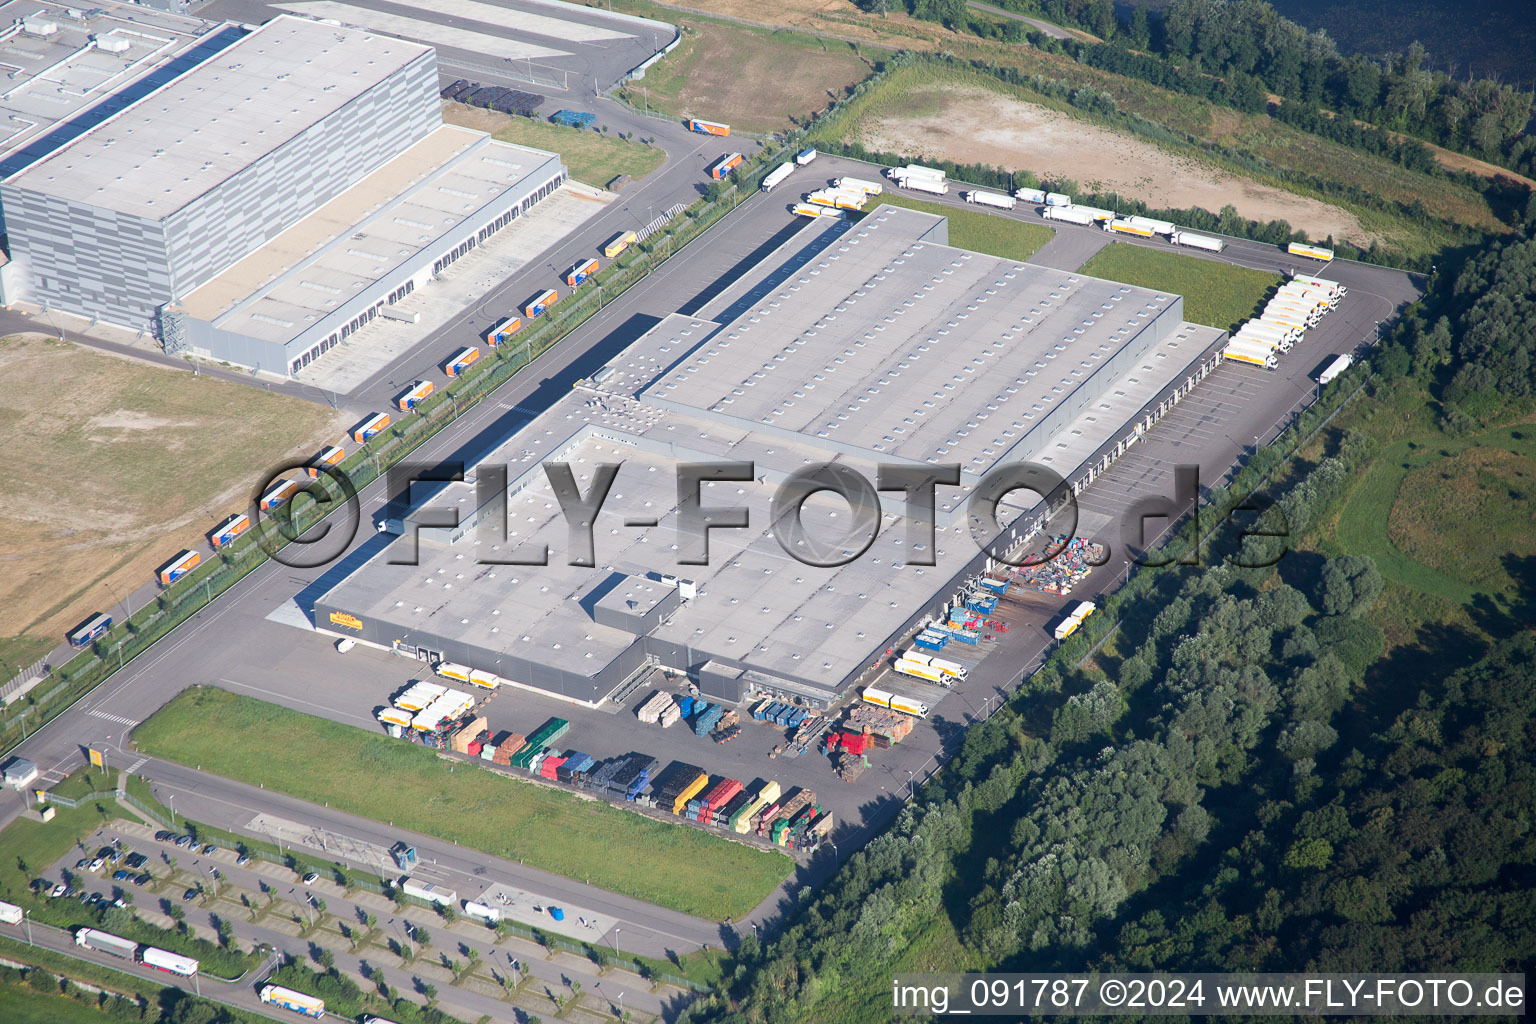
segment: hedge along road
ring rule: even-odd
[[[743,917],[782,882],[794,866],[789,857],[634,813],[464,763],[454,765],[426,747],[382,736],[218,689],[206,687],[185,691],[133,731],[142,752],[356,814],[441,838],[709,920]]]

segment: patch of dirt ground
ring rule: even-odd
[[[1232,174],[1190,158],[1173,154],[1131,135],[1110,130],[1054,110],[973,87],[944,84],[913,91],[908,106],[926,113],[879,117],[862,125],[857,135],[870,149],[918,154],[1031,171],[1045,180],[1064,176],[1101,192],[1117,191],[1160,208],[1202,207],[1214,213],[1230,203],[1246,218],[1263,222],[1281,219],[1319,239],[1330,235],[1366,246],[1374,239],[1352,214],[1322,202]],[[940,103],[925,102],[922,93],[944,92]]]
[[[116,609],[122,599],[153,579],[154,569],[184,547],[210,554],[205,535],[222,518],[245,507],[270,466],[309,458],[323,444],[337,443],[350,419],[346,415],[296,399],[240,384],[156,366],[35,335],[16,335],[0,339],[0,375],[8,385],[0,395],[0,418],[10,441],[0,474],[0,607],[9,611],[0,634],[58,637],[92,612]]]

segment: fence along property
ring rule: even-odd
[[[606,304],[649,275],[661,263],[733,211],[753,193],[732,186],[715,202],[700,198],[690,207],[674,206],[636,234],[648,240],[665,231],[663,251],[638,251],[589,277],[606,289],[569,297],[554,310],[519,330],[516,345],[505,345],[415,407],[418,415],[394,425],[387,413],[370,414],[348,432],[358,447],[338,465],[359,491],[520,370]],[[156,601],[145,605],[62,666],[41,660],[0,688],[0,693],[11,694],[29,686],[43,693],[14,715],[0,721],[0,752],[9,749],[72,705],[78,699],[264,562],[267,551],[286,547],[289,540],[264,520],[218,547],[218,556],[205,561],[197,551],[184,552],[171,561],[193,560]],[[316,504],[306,503],[294,517],[292,529],[300,535],[324,518]],[[764,150],[753,156],[753,162],[770,160],[777,151]],[[669,222],[686,213],[674,228]]]

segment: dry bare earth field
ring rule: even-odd
[[[0,474],[0,604],[7,612],[0,630],[1,677],[42,654],[88,613],[113,609],[120,599],[152,579],[155,568],[184,547],[208,551],[205,535],[225,515],[244,508],[269,468],[285,460],[306,459],[324,444],[338,442],[346,426],[340,414],[287,396],[101,353],[38,335],[17,335],[0,339],[0,376],[8,385],[0,395],[0,417],[9,443]]]
[[[1234,175],[1189,157],[1174,154],[1133,136],[1077,119],[1047,107],[1019,100],[983,88],[962,83],[937,82],[918,85],[904,96],[904,112],[884,111],[867,119],[854,131],[859,142],[874,150],[909,153],[1032,171],[1044,180],[1065,176],[1102,192],[1116,191],[1159,208],[1202,207],[1215,213],[1230,202],[1244,217],[1262,222],[1280,218],[1316,237],[1329,236],[1366,245],[1373,239],[1352,214],[1314,199]]]

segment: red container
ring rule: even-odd
[[[472,757],[478,757],[481,753],[483,749],[483,745],[478,741],[472,741],[468,744],[467,753]]]

